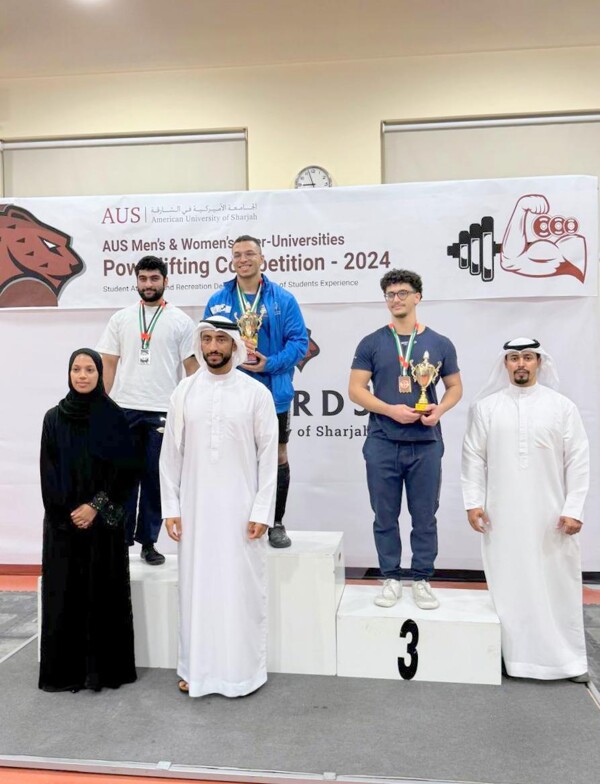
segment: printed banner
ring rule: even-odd
[[[272,279],[293,292],[301,304],[374,302],[381,300],[380,279],[392,267],[417,270],[424,279],[424,299],[432,300],[532,297],[597,296],[597,178],[583,176],[390,185],[291,191],[5,199],[0,204],[0,307],[116,308],[129,305],[135,288],[134,265],[141,256],[150,254],[162,257],[169,269],[169,296],[176,305],[200,305],[232,275],[231,248],[236,237],[246,233],[260,238],[265,259],[263,270]]]

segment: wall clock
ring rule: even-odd
[[[333,184],[331,176],[327,170],[321,166],[317,165],[312,165],[303,168],[298,174],[295,179],[295,188],[315,188],[332,187]]]

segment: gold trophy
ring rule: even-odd
[[[258,342],[258,332],[262,324],[263,317],[265,313],[264,305],[259,312],[248,310],[241,316],[236,321],[243,339],[252,343],[256,349]],[[246,364],[254,365],[258,363],[258,358],[254,352],[248,349],[248,356]]]
[[[432,365],[429,361],[429,352],[425,351],[421,362],[415,365],[412,360],[410,362],[412,379],[421,386],[421,391],[419,399],[414,408],[416,411],[426,411],[429,404],[426,393],[426,390],[429,385],[434,383],[437,378],[442,362],[438,362],[437,366]]]

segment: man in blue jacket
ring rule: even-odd
[[[232,247],[232,263],[237,276],[212,295],[206,307],[204,318],[220,315],[236,320],[247,313],[254,313],[260,324],[257,348],[247,341],[248,348],[255,354],[255,363],[240,365],[241,369],[251,374],[268,388],[273,396],[279,424],[278,469],[275,520],[274,526],[269,529],[269,540],[272,547],[282,548],[289,547],[291,543],[282,521],[284,516],[290,480],[287,446],[290,433],[290,408],[294,396],[293,377],[296,363],[305,356],[308,346],[308,336],[299,305],[293,295],[261,273],[264,260],[260,240],[248,235],[242,235],[236,239]]]

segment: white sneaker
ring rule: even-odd
[[[412,594],[416,605],[421,609],[435,609],[439,607],[440,603],[433,593],[429,583],[424,580],[414,581],[412,585]]]
[[[395,605],[402,593],[402,583],[398,580],[392,578],[384,580],[381,593],[375,597],[374,602],[377,606],[389,608]]]

